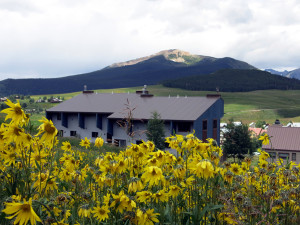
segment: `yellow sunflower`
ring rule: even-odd
[[[9,108],[5,109],[0,112],[3,113],[7,114],[5,118],[5,120],[9,119],[13,120],[11,121],[16,124],[25,123],[28,119],[26,115],[22,109],[20,105],[19,101],[15,104],[8,99],[7,100],[5,103],[11,108]]]
[[[234,174],[236,175],[240,175],[241,171],[240,167],[237,163],[233,163],[232,165],[231,163],[230,171]]]
[[[210,161],[203,160],[199,162],[194,169],[194,173],[199,177],[205,177],[203,178],[207,179],[211,177],[214,177],[214,168]]]
[[[15,142],[17,146],[18,146],[25,141],[26,141],[27,138],[24,132],[24,129],[23,129],[18,126],[14,124],[9,124],[8,129],[4,132],[3,133],[3,138],[5,139],[6,143]]]
[[[146,181],[144,182],[149,182],[149,185],[152,186],[153,184],[158,185],[159,183],[159,181],[164,181],[164,177],[161,169],[155,166],[151,166],[147,168],[146,172],[142,175],[142,179]]]
[[[81,217],[85,217],[90,218],[91,210],[88,205],[84,205],[82,206],[81,206],[78,212],[78,215]]]
[[[72,147],[69,141],[64,141],[66,142],[62,142],[62,144],[61,149],[65,151],[71,151]]]
[[[58,221],[58,223],[54,222],[56,223],[51,223],[51,225],[69,225],[69,223],[65,223],[64,221],[65,219],[60,220],[62,221]]]
[[[112,194],[112,195],[114,199],[111,204],[110,207],[114,207],[116,208],[115,210],[121,213],[123,213],[123,212],[127,207],[128,209],[129,204],[127,203],[131,203],[131,200],[127,197],[129,196],[125,195],[123,190],[117,195]]]
[[[43,150],[38,151],[34,151],[31,155],[30,161],[32,165],[36,168],[38,163],[39,166],[43,166],[47,161],[48,154],[42,149]]]
[[[135,178],[131,178],[132,182],[129,184],[128,191],[129,193],[134,192],[134,193],[143,189],[144,187],[141,181],[142,180],[138,180],[140,179],[133,177]]]
[[[264,145],[268,145],[269,143],[269,138],[268,134],[263,134],[265,135],[260,136],[259,140],[262,140],[262,144]]]
[[[17,202],[9,203],[5,203],[6,207],[6,208],[1,211],[7,214],[14,214],[11,216],[5,218],[11,219],[15,217],[16,217],[14,224],[22,225],[24,224],[26,225],[29,220],[32,225],[37,223],[35,222],[37,221],[42,222],[41,220],[34,211],[32,207],[32,198],[30,198],[28,202],[24,200],[24,203],[15,203]]]
[[[154,199],[156,203],[161,202],[167,202],[168,200],[168,193],[167,193],[163,190],[161,190],[157,192],[152,195],[152,199]]]
[[[37,133],[36,136],[43,134],[40,140],[41,142],[45,142],[47,144],[53,144],[54,137],[56,136],[58,131],[57,130],[54,125],[52,121],[45,118],[45,117],[41,120],[38,121],[44,123],[40,125],[38,129],[39,129],[38,135]]]
[[[158,213],[154,213],[154,209],[148,209],[145,214],[146,214],[145,217],[145,224],[150,225],[154,225],[154,223],[159,223],[159,220],[157,218],[158,215],[161,215]]]
[[[16,161],[16,160],[19,156],[18,155],[15,151],[7,150],[5,151],[3,151],[2,157],[4,160],[4,164],[8,165],[9,167],[11,164],[15,165]]]
[[[181,188],[180,187],[176,185],[173,185],[169,187],[169,190],[168,194],[173,197],[175,198],[176,197],[180,194],[181,190]]]
[[[86,149],[90,147],[90,139],[86,139],[88,138],[86,136],[84,140],[83,138],[80,143],[80,146],[86,147]]]
[[[104,141],[101,137],[97,137],[95,141],[95,146],[99,148],[103,146]]]
[[[110,213],[110,209],[109,211],[108,206],[102,206],[104,207],[96,206],[98,207],[94,207],[92,212],[99,222],[103,221],[109,218],[108,214]]]
[[[141,192],[137,192],[136,197],[137,195],[137,200],[140,202],[146,202],[151,199],[152,195],[152,193],[148,191],[143,191]]]

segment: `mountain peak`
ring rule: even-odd
[[[177,49],[171,49],[167,50],[164,50],[157,53],[154,55],[162,55],[166,57],[167,58],[171,57],[170,56],[170,55],[173,56],[173,55],[177,57],[187,56],[191,56],[192,55],[188,52]]]
[[[164,56],[166,60],[174,61],[174,62],[190,64],[198,62],[205,57],[201,56],[195,55],[193,55],[188,52],[177,49],[170,49],[168,50],[164,50],[157,53],[153,54],[149,56],[139,58],[132,60],[131,60],[124,62],[115,63],[109,66],[108,68],[113,68],[127,66],[134,65],[138,63],[142,62],[154,57],[159,56]]]

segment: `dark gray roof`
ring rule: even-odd
[[[105,113],[112,114],[108,117],[111,118],[120,119],[126,117],[127,113],[126,108],[127,101],[129,102],[130,108],[134,108],[133,112],[133,119],[150,119],[154,111],[158,112],[163,120],[182,120],[191,121],[195,120],[199,117],[220,98],[213,97],[142,97],[138,94],[133,94],[115,93],[111,94],[107,93],[93,93],[91,94],[80,94],[54,107],[47,110],[47,112],[70,112],[93,113]]]
[[[285,127],[279,126],[273,125],[275,126],[270,126],[267,131],[267,134],[271,137],[270,140],[270,144],[268,145],[263,145],[262,148],[264,149],[285,150],[296,150],[300,151],[300,128],[298,127]]]

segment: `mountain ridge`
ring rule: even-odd
[[[191,54],[188,52],[177,49],[170,49],[168,50],[163,50],[159,52],[148,56],[137,58],[138,59],[128,60],[129,61],[115,63],[105,68],[112,68],[126,66],[130,65],[134,65],[136,64],[144,61],[157,56],[162,55],[167,59],[171,60],[171,61],[184,63],[185,61],[184,57],[181,56],[186,56],[198,58],[205,58],[210,56],[204,56]]]
[[[296,69],[289,71],[285,70],[283,71],[279,71],[272,69],[266,69],[264,70],[273,74],[280,75],[285,77],[299,79],[300,81],[300,68],[297,69]]]
[[[21,79],[7,79],[0,82],[0,95],[4,96],[12,94],[22,94],[26,95],[43,94],[58,94],[78,91],[82,90],[85,84],[90,90],[141,86],[145,84],[150,85],[157,84],[165,80],[175,79],[192,75],[203,75],[211,73],[221,69],[256,69],[255,67],[245,62],[228,57],[220,58],[216,58],[208,56],[203,56],[195,55],[176,49],[161,51],[152,55],[121,63],[113,64],[102,69],[86,73],[56,78],[34,79],[35,78]]]

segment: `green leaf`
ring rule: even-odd
[[[209,211],[210,211],[223,208],[225,206],[223,205],[215,205],[211,207]]]
[[[37,160],[35,160],[36,165],[39,171],[41,170],[41,168]]]

